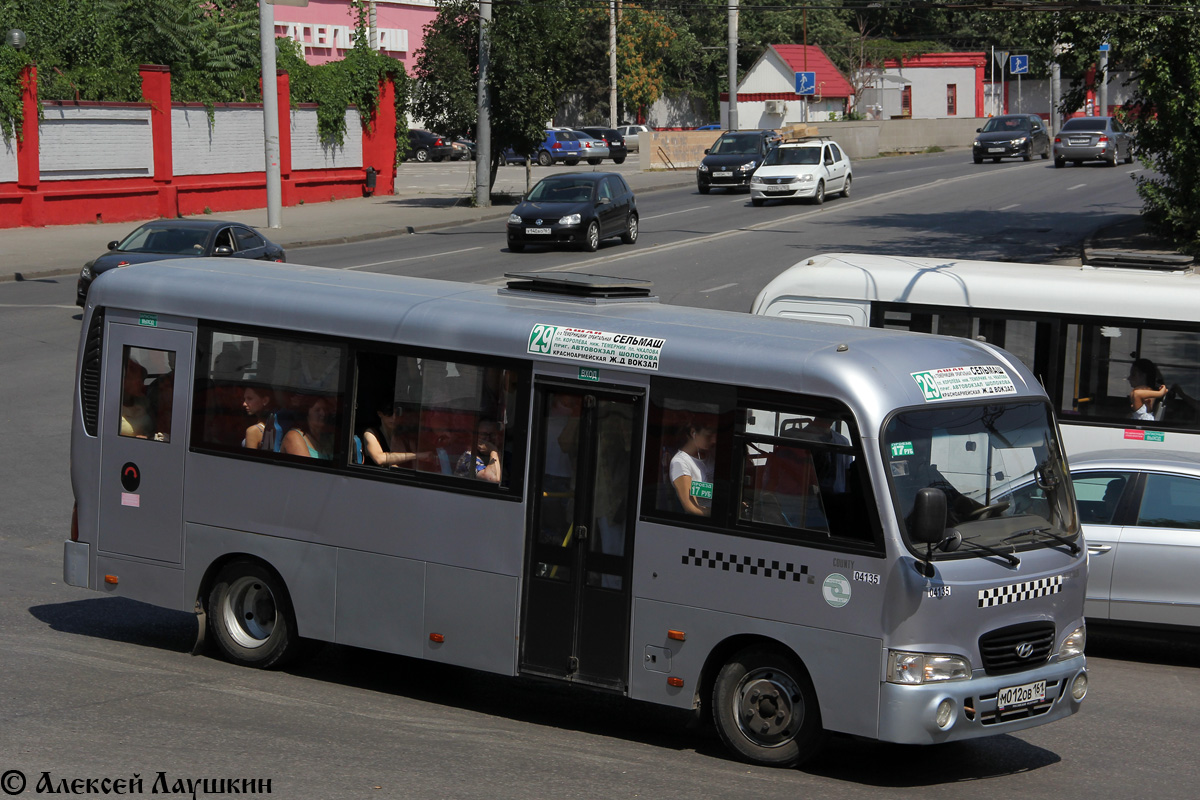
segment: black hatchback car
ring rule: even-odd
[[[409,157],[413,158],[419,162],[426,162],[430,161],[439,162],[448,158],[454,160],[456,153],[451,139],[422,129],[410,129],[408,133],[410,146]]]
[[[749,189],[751,177],[766,155],[781,138],[774,130],[744,130],[740,131],[728,131],[720,135],[711,147],[705,150],[705,156],[697,170],[697,186],[700,194],[707,194],[711,188],[740,188]]]
[[[1031,161],[1034,155],[1038,155],[1043,159],[1049,159],[1051,154],[1051,143],[1046,125],[1038,115],[1013,114],[993,117],[978,131],[972,147],[973,162],[979,164],[987,157],[998,163],[1003,157],[1020,157],[1026,161]]]
[[[109,242],[107,252],[86,264],[81,271],[77,283],[77,306],[85,307],[89,287],[98,275],[110,269],[131,264],[179,258],[222,256],[286,262],[285,248],[271,242],[251,227],[240,223],[218,220],[163,219],[143,224],[122,240]]]
[[[627,245],[636,242],[638,235],[638,214],[634,193],[621,175],[614,173],[590,172],[552,175],[538,182],[509,216],[507,226],[507,241],[510,252],[521,252],[529,245],[577,244],[590,253],[596,251],[602,239],[619,236]]]
[[[579,129],[595,138],[603,140],[609,147],[610,157],[615,164],[621,164],[626,160],[628,152],[624,138],[617,130],[608,127],[588,126]]]

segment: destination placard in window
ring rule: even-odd
[[[657,371],[661,352],[665,343],[664,339],[554,325],[537,324],[532,327],[527,352],[531,354],[588,361],[614,366],[620,366]]]
[[[943,368],[919,372],[909,373],[922,391],[925,402],[932,402],[1014,394],[1017,392],[1015,385],[1005,369],[998,365],[971,366]]]

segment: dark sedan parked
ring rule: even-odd
[[[624,138],[616,129],[594,126],[582,127],[581,130],[595,138],[605,141],[609,148],[609,156],[615,164],[621,164],[626,160],[628,152]]]
[[[781,138],[774,130],[725,131],[705,152],[705,156],[697,170],[697,184],[699,193],[706,194],[713,188],[749,188],[752,176],[767,154]]]
[[[250,227],[240,223],[218,220],[163,219],[141,225],[123,240],[108,242],[108,252],[87,263],[81,271],[77,284],[77,305],[85,307],[89,287],[98,275],[110,269],[131,264],[178,258],[217,256],[228,256],[282,262],[286,261],[285,250],[267,239]]]
[[[1054,162],[1056,168],[1063,168],[1068,161],[1078,166],[1089,160],[1099,160],[1114,168],[1121,159],[1127,164],[1133,161],[1132,137],[1119,120],[1112,117],[1078,117],[1067,120],[1054,140]]]
[[[521,253],[528,244],[577,244],[590,253],[596,251],[602,239],[618,236],[628,245],[636,242],[638,235],[638,215],[634,193],[622,177],[615,173],[590,172],[561,174],[545,178],[538,182],[508,218],[507,237],[509,251]]]
[[[420,129],[410,129],[408,133],[410,146],[409,157],[413,158],[419,162],[426,162],[430,161],[439,162],[448,158],[453,160],[455,156],[455,149],[451,140],[443,136]]]
[[[974,163],[979,164],[987,157],[998,163],[1003,157],[1019,157],[1026,161],[1031,161],[1034,155],[1039,155],[1043,159],[1049,159],[1051,152],[1051,143],[1046,125],[1038,115],[1013,114],[993,117],[977,132],[972,149]]]

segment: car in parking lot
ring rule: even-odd
[[[572,131],[565,129],[546,129],[546,138],[539,146],[535,156],[538,163],[542,166],[550,166],[555,163],[564,163],[569,166],[577,164],[584,156],[584,148],[577,136]]]
[[[448,158],[453,159],[455,155],[455,149],[450,139],[423,129],[410,129],[408,133],[410,146],[409,157],[419,162],[426,162],[430,161],[439,162]]]
[[[633,152],[638,152],[640,147],[639,134],[653,130],[649,126],[642,124],[618,126],[617,130],[624,139],[628,151]]]
[[[1088,619],[1118,623],[1200,627],[1200,491],[1200,454],[1150,448],[1079,453],[1070,458],[1071,478],[1089,559],[1085,614]],[[1035,515],[1042,491],[1035,482],[1015,491],[1011,499],[1019,512],[1025,504]]]
[[[705,149],[705,156],[697,169],[697,186],[700,194],[707,194],[713,188],[736,189],[749,189],[752,176],[769,151],[780,138],[775,130],[740,130],[723,132],[710,148]]]
[[[699,131],[714,130],[723,130],[722,125],[718,123],[712,123],[696,127],[695,130]]]
[[[1067,120],[1055,137],[1053,147],[1055,168],[1062,168],[1068,162],[1080,165],[1089,160],[1099,160],[1114,168],[1121,159],[1127,164],[1133,161],[1132,136],[1115,117],[1078,117]]]
[[[1037,154],[1043,159],[1049,159],[1051,152],[1051,143],[1046,125],[1039,116],[1027,114],[1010,114],[990,118],[984,126],[978,129],[972,145],[973,162],[979,164],[987,157],[998,163],[1002,158],[1019,157],[1028,162]]]
[[[801,198],[821,205],[828,193],[838,193],[849,198],[852,180],[851,163],[844,150],[834,140],[824,137],[807,137],[800,139],[783,139],[768,152],[761,164],[753,173],[750,184],[751,201],[754,206],[762,206],[767,200]]]
[[[510,252],[521,252],[529,245],[575,244],[590,252],[597,250],[602,239],[618,236],[627,244],[635,244],[639,233],[639,220],[634,193],[622,176],[616,173],[598,172],[571,172],[548,176],[539,181],[509,216],[507,224],[507,241]]]
[[[622,164],[626,159],[628,151],[624,138],[617,129],[598,126],[586,126],[580,129],[595,138],[603,140],[609,148],[609,156],[614,164]]]
[[[108,270],[133,264],[171,259],[222,256],[287,262],[284,248],[270,241],[256,230],[242,223],[210,219],[160,219],[141,225],[122,240],[109,242],[107,252],[87,263],[78,276],[76,305],[84,308],[90,286],[97,276]]]
[[[598,138],[580,129],[570,129],[579,140],[584,151],[583,155],[588,164],[599,165],[606,158],[610,157],[610,150],[607,144],[602,138]]]

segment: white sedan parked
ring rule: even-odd
[[[750,183],[751,201],[754,206],[760,206],[770,199],[804,198],[816,204],[822,204],[827,194],[840,192],[843,197],[849,197],[852,178],[851,164],[843,149],[828,137],[812,137],[801,139],[785,139],[766,155],[762,163],[754,173]]]

